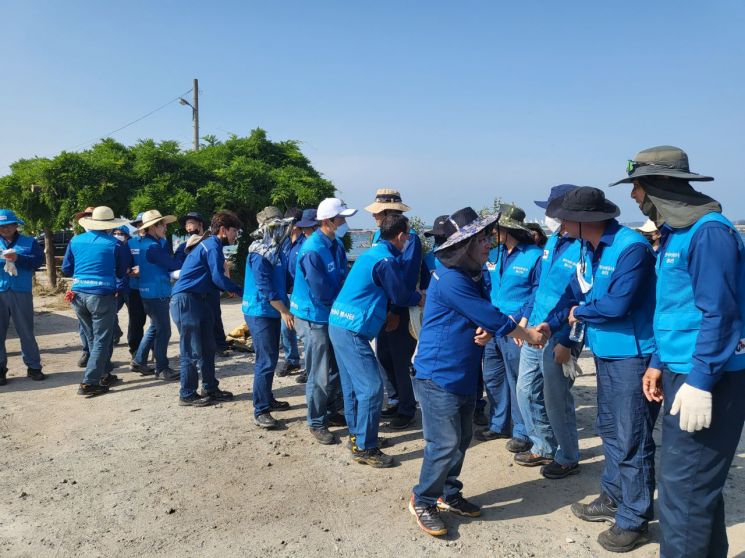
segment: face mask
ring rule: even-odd
[[[545,219],[545,224],[549,230],[553,233],[554,233],[560,229],[562,223],[560,220],[552,218],[547,216]]]
[[[349,227],[347,223],[345,222],[337,227],[335,231],[335,236],[337,240],[341,241],[343,237],[348,233]]]
[[[641,212],[655,223],[658,228],[664,224],[664,221],[661,217],[656,207],[650,199],[646,194],[640,207]]]

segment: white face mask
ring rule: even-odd
[[[347,233],[349,229],[349,225],[345,222],[337,227],[335,231],[335,236],[337,240],[341,241],[342,239]]]
[[[548,229],[553,233],[554,233],[559,230],[560,226],[561,228],[562,221],[557,219],[552,218],[547,216],[545,219],[545,224]]]

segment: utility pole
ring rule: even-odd
[[[199,151],[199,116],[198,93],[198,79],[195,78],[193,81],[193,102],[192,106],[193,112],[193,120],[194,136],[193,140],[194,144],[194,151]]]

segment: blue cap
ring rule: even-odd
[[[544,209],[547,209],[549,204],[554,200],[562,197],[571,191],[577,188],[577,185],[567,184],[561,184],[551,188],[548,200],[544,201],[533,201],[537,206]]]
[[[314,208],[303,210],[302,214],[302,218],[293,225],[300,228],[308,228],[320,225],[317,219],[317,210]]]
[[[15,224],[24,225],[23,221],[19,219],[13,211],[9,209],[0,209],[0,226]]]
[[[131,234],[128,226],[126,225],[122,225],[122,226],[115,228],[114,231],[120,231],[124,233],[127,237],[131,237]]]
[[[139,212],[141,213],[138,213],[134,220],[133,220],[129,223],[133,226],[138,227],[142,225],[142,218],[144,214],[144,212]]]

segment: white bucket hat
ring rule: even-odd
[[[138,229],[139,231],[143,231],[149,227],[154,225],[160,221],[163,221],[166,225],[174,222],[178,219],[173,215],[168,215],[164,216],[157,210],[149,210],[144,212],[142,216],[142,225]]]
[[[98,206],[93,209],[90,215],[91,216],[79,218],[78,222],[82,227],[88,230],[110,230],[128,223],[128,219],[119,218],[115,218],[114,214],[112,209],[106,206]]]

